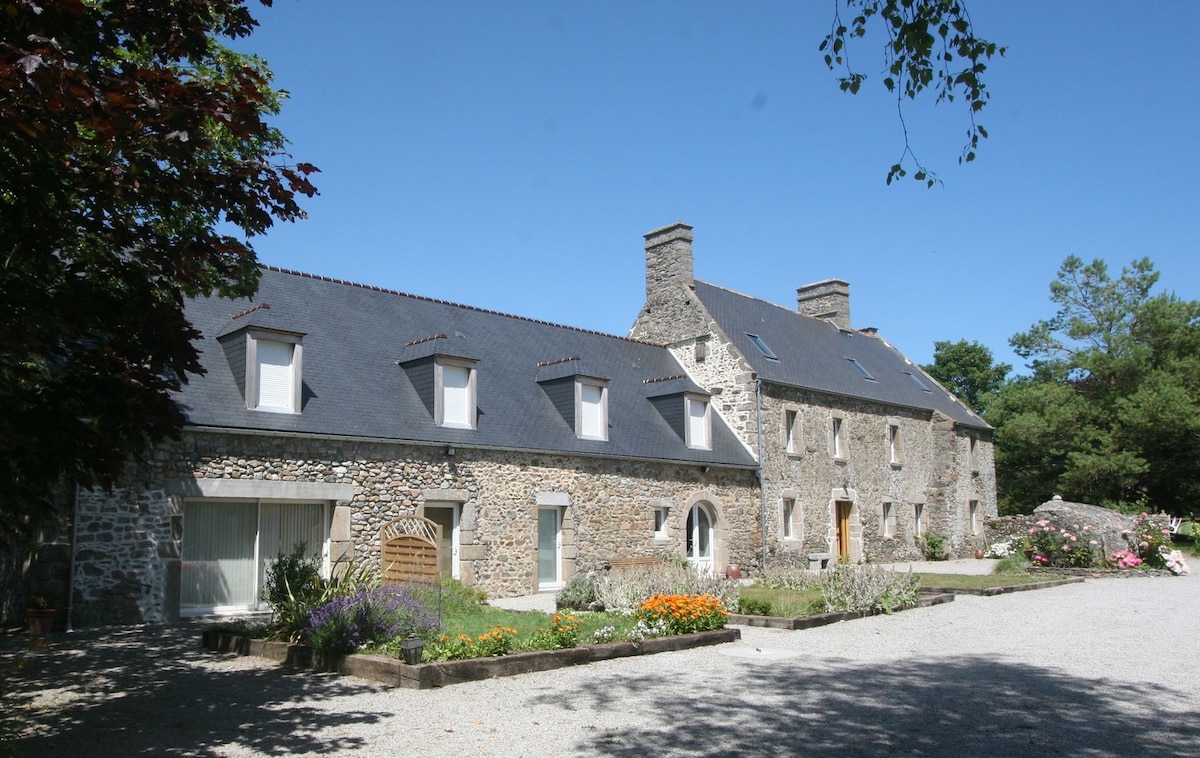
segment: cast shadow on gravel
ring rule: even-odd
[[[1200,715],[1185,697],[1155,684],[1077,679],[1035,667],[972,657],[955,661],[909,660],[879,666],[845,662],[817,666],[801,659],[747,662],[734,691],[690,691],[664,677],[615,676],[571,699],[536,696],[533,701],[577,709],[612,710],[628,699],[650,712],[662,727],[601,732],[581,748],[585,754],[615,756],[676,755],[732,756],[825,755],[854,756],[921,755],[925,756],[1134,755],[1200,755]],[[742,699],[742,692],[752,695],[753,704]]]
[[[390,714],[356,711],[328,712],[309,705],[333,697],[375,690],[377,686],[357,680],[290,672],[280,667],[213,668],[219,657],[201,649],[198,628],[146,627],[56,635],[47,646],[31,650],[17,638],[0,642],[0,675],[7,680],[3,706],[8,729],[16,732],[17,755],[120,755],[217,756],[231,743],[266,754],[339,754],[363,746],[363,739],[352,736],[356,725],[373,723]],[[320,738],[313,732],[346,727],[346,736]]]

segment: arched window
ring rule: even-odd
[[[697,503],[690,509],[687,521],[686,544],[688,562],[701,574],[708,575],[713,574],[713,550],[714,540],[712,515],[707,507],[703,504]]]

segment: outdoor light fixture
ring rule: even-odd
[[[422,639],[414,634],[410,634],[401,643],[401,649],[404,662],[409,665],[415,665],[420,663],[422,657],[424,644]]]

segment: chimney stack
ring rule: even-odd
[[[671,225],[657,229],[645,234],[646,268],[646,300],[648,304],[677,297],[678,284],[692,286],[693,280],[692,226],[678,222]]]
[[[802,314],[831,321],[840,329],[851,331],[849,292],[849,285],[846,281],[838,279],[829,279],[801,286],[797,290],[798,311]]]

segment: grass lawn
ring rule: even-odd
[[[449,637],[465,636],[477,638],[496,625],[517,630],[516,649],[524,649],[521,641],[529,640],[534,633],[551,626],[552,615],[535,611],[513,611],[486,605],[480,605],[474,608],[452,612],[445,615],[442,622],[441,635]],[[631,630],[636,626],[636,620],[631,617],[607,613],[563,611],[583,621],[578,637],[580,645],[591,643],[595,632],[606,626],[614,627],[618,635]]]
[[[740,595],[741,599],[771,603],[771,615],[790,618],[799,618],[823,612],[823,610],[814,610],[814,604],[819,604],[822,599],[821,593],[816,590],[799,591],[782,589],[773,589],[755,586],[741,588]]]
[[[916,573],[922,587],[981,589],[1021,585],[1069,578],[1064,575],[1049,574],[1027,575],[1006,574],[1002,575],[971,575],[927,573]]]

